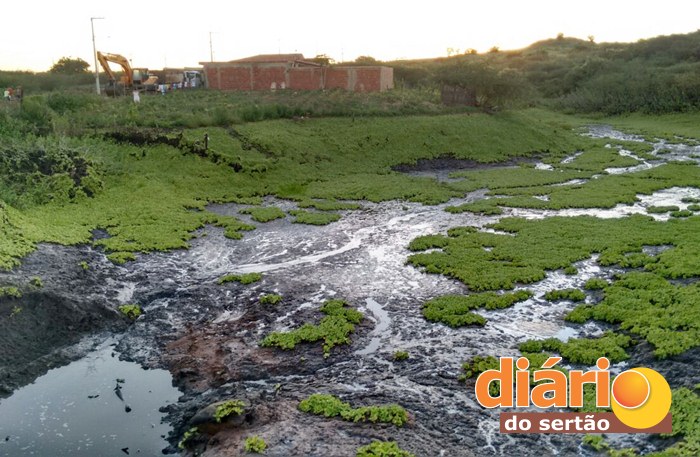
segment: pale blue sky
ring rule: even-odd
[[[700,28],[700,2],[684,0],[638,1],[590,0],[582,3],[562,0],[418,1],[356,0],[349,2],[310,0],[208,1],[130,2],[119,4],[99,0],[64,0],[60,2],[41,0],[24,0],[13,5],[0,28],[0,70],[26,69],[43,72],[62,56],[80,57],[93,64],[90,17],[101,16],[106,19],[95,21],[97,49],[126,56],[135,66],[154,68],[196,65],[210,59],[209,32],[212,37],[214,60],[225,61],[262,53],[299,52],[311,57],[322,52],[338,60],[352,60],[360,55],[369,55],[382,60],[445,56],[448,48],[487,50],[493,46],[508,49],[522,48],[535,41],[554,37],[559,33],[584,39],[591,34],[599,41],[634,41],[659,35],[692,32]]]

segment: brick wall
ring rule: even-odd
[[[332,67],[290,67],[285,64],[277,63],[273,64],[211,63],[203,63],[209,88],[224,90],[270,90],[273,86],[277,89],[286,88],[296,90],[306,90],[339,89],[362,92],[372,92],[388,90],[393,88],[393,69],[389,67],[346,67],[342,66]]]

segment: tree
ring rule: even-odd
[[[363,65],[368,66],[377,65],[380,63],[376,59],[370,56],[360,56],[355,59],[354,64],[357,65]]]
[[[70,75],[83,74],[88,73],[89,64],[87,62],[80,58],[63,57],[50,68],[49,72],[56,74],[65,74]]]
[[[335,60],[331,57],[325,54],[320,54],[313,57],[315,58],[308,59],[309,61],[317,63],[321,65],[327,66],[331,64],[335,63]]]
[[[458,62],[440,67],[436,73],[435,78],[438,83],[473,91],[476,97],[477,105],[488,109],[517,101],[525,94],[527,83],[518,71],[510,69],[499,69],[491,66],[484,62],[462,60]]]

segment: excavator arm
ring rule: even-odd
[[[118,54],[104,53],[97,51],[97,57],[99,62],[109,76],[111,81],[116,81],[116,77],[109,66],[109,62],[115,63],[121,66],[124,74],[124,83],[127,87],[133,85],[133,71],[129,63],[128,59]]]
[[[97,51],[97,58],[103,68],[109,77],[109,82],[107,92],[113,94],[124,91],[125,89],[134,88],[153,90],[158,81],[157,76],[150,76],[147,69],[133,69],[126,58],[118,54],[104,53]],[[123,71],[123,75],[118,88],[116,75],[109,65],[110,62],[120,65]]]

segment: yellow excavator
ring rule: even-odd
[[[150,75],[147,68],[132,68],[128,60],[124,57],[118,54],[104,53],[97,51],[97,58],[109,78],[106,89],[106,93],[111,96],[120,95],[124,95],[134,90],[156,91],[158,86],[158,76]],[[109,65],[109,61],[115,63],[121,66],[123,74],[119,80]]]

